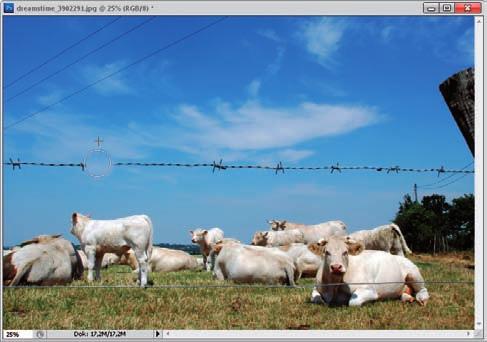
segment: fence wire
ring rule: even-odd
[[[367,282],[345,283],[314,284],[300,285],[276,285],[254,284],[171,284],[149,285],[143,288],[148,289],[194,289],[243,288],[261,289],[264,288],[305,289],[311,289],[321,287],[326,287],[346,285],[379,285],[402,284],[406,284],[404,281],[398,282]],[[59,285],[41,286],[25,285],[3,286],[4,289],[13,289],[26,288],[33,289],[62,288],[66,289],[71,288],[92,288],[96,289],[103,288],[142,288],[137,285],[125,285],[121,284],[119,285]],[[448,285],[474,285],[474,281],[443,280],[445,281],[417,281],[407,282],[407,284],[417,284]]]
[[[266,165],[242,165],[224,164],[221,159],[218,163],[214,161],[211,163],[188,163],[166,162],[115,162],[111,165],[115,167],[135,166],[140,167],[169,167],[192,168],[211,168],[213,173],[218,170],[243,169],[255,169],[272,170],[277,174],[280,172],[284,174],[286,170],[293,171],[330,171],[330,173],[340,173],[343,171],[354,171],[358,170],[367,171],[373,171],[398,174],[399,172],[420,173],[428,173],[433,172],[437,173],[438,177],[442,174],[473,174],[475,170],[455,169],[446,169],[442,166],[438,168],[405,168],[397,165],[388,167],[380,166],[351,166],[341,165],[338,163],[330,165],[316,166],[284,166],[281,161],[276,166]],[[87,166],[84,162],[78,163],[58,163],[36,162],[24,162],[19,159],[15,161],[11,159],[7,162],[4,162],[3,165],[8,166],[12,166],[13,170],[19,169],[23,166],[60,167],[79,167],[83,172]]]

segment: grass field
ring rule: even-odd
[[[356,308],[349,307],[331,308],[309,303],[311,289],[267,288],[181,288],[173,289],[151,288],[24,288],[14,289],[4,288],[4,308],[3,315],[4,329],[151,329],[155,328],[174,329],[474,329],[474,288],[471,284],[451,285],[429,284],[428,288],[431,298],[426,307],[394,301],[375,302]],[[472,268],[473,256],[465,253],[439,256],[417,255],[411,258],[420,268],[426,281],[451,280],[474,281],[474,272]],[[225,284],[212,279],[209,272],[185,272],[165,274],[150,274],[154,284]],[[135,284],[135,276],[127,266],[114,266],[102,272],[102,284]],[[299,285],[313,284],[313,279],[300,280]],[[76,281],[72,285],[87,285],[86,280]]]

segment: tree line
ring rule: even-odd
[[[427,252],[431,253],[444,252],[457,250],[473,250],[474,246],[474,194],[466,194],[460,197],[453,199],[449,204],[443,195],[435,194],[428,196],[424,196],[420,202],[412,200],[410,194],[404,196],[403,200],[399,205],[399,209],[395,217],[394,221],[400,228],[410,248],[416,252]]]

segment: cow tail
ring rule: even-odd
[[[152,256],[153,242],[153,226],[151,221],[149,217],[147,216],[145,216],[145,220],[146,220],[149,226],[150,230],[148,245],[147,250],[148,263],[150,264],[151,254]]]
[[[405,254],[412,254],[412,252],[407,245],[403,235],[399,227],[395,224],[391,224],[391,226],[393,230],[398,236],[403,250]]]

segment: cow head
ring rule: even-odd
[[[269,220],[268,223],[270,226],[271,230],[277,231],[280,230],[285,230],[286,225],[287,221],[285,220],[281,221],[277,220]]]
[[[251,245],[262,246],[266,246],[269,236],[269,232],[267,231],[260,231],[255,233],[252,239]]]
[[[90,220],[90,216],[86,216],[76,212],[74,212],[71,217],[72,221],[72,227],[70,231],[73,235],[80,239],[82,232],[84,229],[85,224]]]
[[[333,236],[328,239],[322,239],[317,243],[308,245],[308,249],[312,252],[323,257],[323,271],[328,272],[335,276],[342,276],[347,270],[349,262],[349,255],[355,256],[361,253],[364,249],[364,244],[349,237],[343,237]]]
[[[195,231],[191,230],[189,232],[192,238],[191,239],[192,243],[201,243],[205,241],[206,241],[206,237],[208,233],[208,230],[198,229],[193,230]]]

